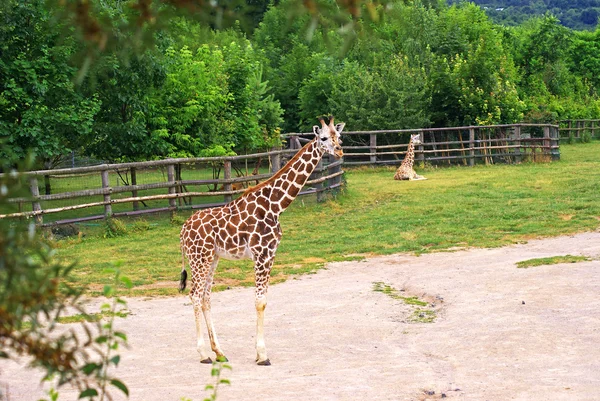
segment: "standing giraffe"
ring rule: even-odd
[[[325,153],[332,154],[339,158],[343,155],[340,138],[340,134],[344,127],[344,123],[333,124],[333,116],[328,124],[320,117],[321,127],[314,126],[313,131],[316,137],[306,145],[282,168],[269,179],[247,190],[242,196],[223,206],[199,211],[194,214],[184,223],[180,235],[183,263],[179,288],[182,292],[186,286],[187,275],[185,261],[185,254],[188,258],[192,279],[192,287],[189,294],[193,304],[196,324],[197,350],[200,354],[202,363],[212,363],[211,359],[205,351],[202,330],[202,313],[206,323],[211,347],[218,359],[226,359],[217,339],[211,316],[210,297],[214,274],[220,257],[234,260],[248,258],[254,261],[256,289],[255,294],[255,304],[257,315],[256,348],[258,365],[269,365],[264,338],[264,313],[267,303],[267,290],[271,268],[282,234],[279,222],[279,216],[294,200]]]
[[[394,180],[426,180],[427,178],[419,175],[415,172],[413,168],[414,160],[414,145],[418,145],[421,144],[420,138],[420,134],[411,135],[408,147],[407,152],[403,161],[400,166],[397,170],[394,176]]]

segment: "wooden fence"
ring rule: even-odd
[[[278,149],[268,152],[248,155],[224,157],[168,159],[156,161],[102,165],[89,167],[24,172],[29,182],[31,197],[9,199],[9,203],[18,205],[18,212],[0,214],[0,218],[14,217],[27,218],[33,217],[39,225],[46,226],[88,221],[105,218],[175,210],[213,207],[225,204],[251,186],[270,177],[298,150],[292,145],[289,149]],[[318,165],[300,195],[316,194],[319,201],[323,197],[324,191],[340,187],[342,180],[342,161],[326,157]],[[79,179],[78,190],[52,192],[50,183],[61,179],[72,180]],[[43,222],[43,216],[72,214],[83,209],[92,210],[89,214]],[[155,182],[139,184],[138,179],[144,175],[164,178]],[[51,207],[43,207],[56,202],[76,202],[72,204]],[[255,168],[252,174],[244,174],[244,166],[248,172],[248,166]],[[140,196],[140,192],[151,192],[150,195]],[[59,181],[54,187],[63,187]],[[40,186],[45,193],[40,195]],[[207,177],[209,170],[213,175]],[[82,180],[90,185],[81,184]]]
[[[406,152],[410,135],[419,134],[422,143],[415,148],[415,163],[442,164],[461,164],[467,166],[472,166],[477,163],[493,164],[498,162],[505,163],[516,163],[524,161],[545,161],[560,159],[558,125],[548,124],[511,124],[506,125],[453,127],[449,128],[433,128],[348,132],[342,133],[345,166],[360,165],[374,165],[399,164]],[[297,134],[286,134],[285,137],[292,137]]]
[[[38,224],[47,226],[100,219],[109,216],[122,216],[164,211],[212,207],[225,204],[251,186],[270,177],[309,139],[302,138],[313,134],[284,134],[285,149],[275,149],[269,152],[249,155],[224,157],[175,159],[133,163],[109,164],[87,167],[25,172],[30,184],[31,197],[8,200],[18,206],[18,211],[0,211],[0,218],[10,217],[35,218]],[[342,166],[399,164],[404,157],[411,134],[419,133],[422,143],[415,148],[415,161],[430,164],[460,164],[470,167],[477,163],[516,163],[524,161],[547,161],[559,159],[559,126],[550,124],[512,124],[507,125],[350,132],[343,132],[344,159],[336,160],[326,156],[313,173],[300,195],[316,193],[319,201],[325,191],[339,187],[342,180]],[[146,177],[146,182],[142,183],[140,177]],[[80,180],[77,185],[69,181]],[[43,216],[50,216],[44,223]]]
[[[596,119],[580,119],[578,120],[563,120],[559,122],[559,131],[561,139],[567,139],[571,137],[577,141],[581,141],[585,134],[589,134],[591,138],[600,137],[600,120]]]

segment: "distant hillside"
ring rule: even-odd
[[[543,15],[548,12],[560,19],[561,23],[570,28],[578,30],[594,30],[597,24],[600,13],[600,0],[470,0],[474,3],[482,7],[494,22],[506,25],[517,25],[533,16],[538,16]],[[457,3],[461,0],[448,0],[449,4]]]

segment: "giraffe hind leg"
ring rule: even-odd
[[[197,351],[200,355],[200,363],[211,363],[213,362],[206,350],[202,324],[205,319],[204,312],[206,303],[205,298],[205,290],[210,273],[212,262],[203,257],[199,260],[194,256],[189,256],[191,275],[192,273],[192,286],[189,295],[193,305],[196,329],[197,342],[196,347]]]
[[[210,264],[206,280],[204,284],[202,306],[202,310],[207,327],[209,339],[211,344],[211,348],[216,355],[217,361],[221,361],[223,362],[228,360],[225,356],[220,346],[212,320],[210,299],[214,273],[218,263],[219,259],[216,255]]]
[[[201,299],[193,296],[190,296],[193,304],[195,320],[196,327],[197,343],[196,347],[197,351],[200,355],[200,363],[212,363],[212,360],[206,351],[205,344],[203,336],[203,332],[202,321],[203,320],[201,303],[202,303]]]

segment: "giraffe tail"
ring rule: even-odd
[[[186,286],[187,278],[187,274],[185,262],[185,255],[182,248],[182,268],[179,286],[179,291],[182,292],[185,290]]]

